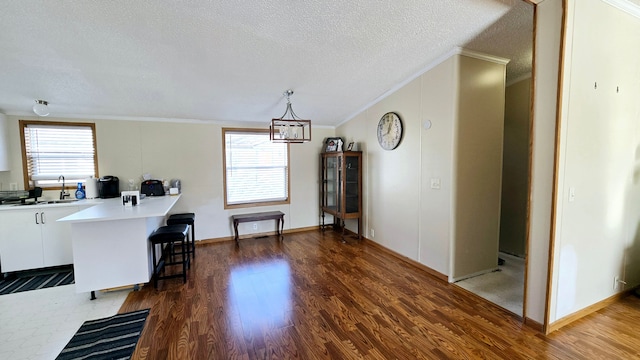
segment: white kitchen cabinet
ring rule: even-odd
[[[2,211],[2,235],[0,238],[0,266],[3,272],[9,272],[43,267],[43,251],[42,246],[41,225],[36,223],[39,219],[39,213],[36,209],[22,210]]]
[[[79,206],[66,206],[62,207],[48,206],[39,207],[30,206],[2,212],[0,236],[0,265],[2,273],[69,264],[73,264],[73,257],[71,241],[71,229],[68,223],[57,223],[56,220],[79,211]]]
[[[71,237],[71,227],[64,223],[58,223],[57,220],[80,210],[78,207],[58,207],[56,208],[48,208],[41,215],[43,220],[42,231],[43,263],[45,267],[73,264],[73,257]]]

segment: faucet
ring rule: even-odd
[[[58,179],[58,182],[62,181],[62,185],[60,195],[60,200],[64,200],[65,197],[69,197],[70,195],[69,193],[65,192],[65,179],[63,175],[60,175]]]

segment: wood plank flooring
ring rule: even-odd
[[[241,240],[238,248],[233,241],[197,246],[197,256],[190,270],[187,285],[179,279],[161,280],[157,291],[151,285],[129,295],[119,312],[150,308],[150,314],[132,359],[497,359],[640,359],[640,299],[632,296],[546,336],[521,324],[518,318],[496,306],[453,285],[448,284],[364,242],[349,240],[345,244],[331,231],[310,231],[285,235],[282,243],[274,237]]]

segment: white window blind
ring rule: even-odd
[[[225,130],[225,163],[226,205],[233,205],[254,203],[288,201],[288,145],[284,143],[271,143],[269,137],[269,133],[265,132],[237,130]]]
[[[29,177],[30,185],[44,187],[59,186],[58,177],[63,175],[67,184],[73,184],[79,182],[84,182],[86,178],[96,175],[95,156],[95,146],[94,131],[92,125],[62,124],[51,125],[39,123],[35,124],[27,123],[24,127],[25,160]]]

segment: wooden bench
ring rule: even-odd
[[[266,220],[276,220],[276,232],[278,236],[282,234],[284,225],[284,214],[280,211],[271,211],[267,212],[252,213],[232,215],[231,219],[232,218],[235,235],[235,240],[237,244],[239,240],[238,229],[238,223],[261,221]]]

